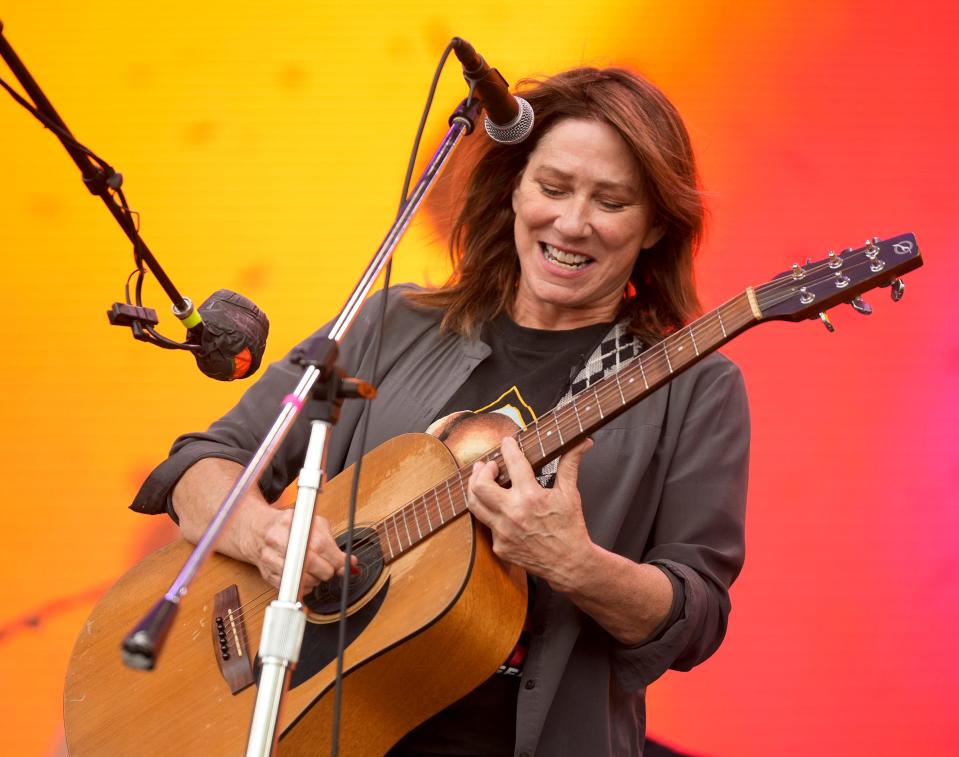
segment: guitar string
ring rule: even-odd
[[[430,509],[428,501],[431,495],[436,498],[438,489],[445,486],[445,480],[437,487],[408,503],[380,521],[384,526],[384,532],[387,527],[386,521],[392,517],[394,529],[399,534],[399,516],[403,519],[402,530],[409,530],[409,517],[413,517],[415,529],[421,534],[419,525],[420,517]],[[758,288],[762,293],[761,299],[763,307],[769,307],[774,304],[777,294],[783,300],[793,296],[797,290],[796,280],[791,278]],[[642,361],[643,368],[648,367],[652,373],[666,366],[668,374],[672,372],[667,354],[668,348],[665,341],[650,349],[647,353],[662,345],[662,355],[650,355]],[[553,411],[551,419],[545,416],[537,420],[537,426],[542,426],[545,420],[550,420],[556,424],[569,426],[568,421],[572,420],[577,411],[568,405]],[[603,400],[615,395],[618,391],[612,382],[607,386],[597,388],[594,392],[600,406],[604,404]],[[708,320],[699,326],[699,336],[709,338],[718,335],[722,327],[717,328],[713,321]],[[834,274],[834,269],[829,269],[827,264],[810,270],[821,270],[828,269],[829,276],[816,279],[807,274],[804,278],[807,286],[814,285],[830,280]],[[624,369],[636,366],[643,356],[639,355],[624,365]],[[728,312],[731,305],[737,304],[735,300],[722,305],[715,312]],[[494,447],[493,454],[485,453],[478,458],[491,460],[497,458]],[[370,537],[366,540],[358,542],[357,546],[361,548],[375,537]],[[696,333],[694,323],[686,329],[692,329],[693,339]],[[402,537],[397,537],[398,546],[402,547]],[[845,259],[847,264],[854,259],[854,255]],[[858,267],[854,264],[846,266],[847,270]],[[430,530],[431,518],[427,517],[428,525],[426,529]],[[602,397],[600,393],[607,393],[606,398]],[[385,538],[390,539],[389,535],[385,533]]]
[[[833,279],[836,273],[842,270],[852,270],[872,262],[863,251],[845,258],[843,268],[830,268],[827,261],[806,270],[803,279],[796,279],[786,275],[754,289],[761,301],[761,310],[783,302],[796,294],[799,286],[814,286]],[[463,485],[466,471],[472,470],[472,465],[462,468],[428,492],[401,507],[375,524],[384,528],[382,536],[389,544],[390,538],[386,530],[386,521],[392,517],[397,535],[397,543],[403,552],[413,546],[412,540],[404,549],[396,521],[398,515],[402,515],[404,528],[412,539],[412,533],[409,529],[408,516],[412,515],[420,538],[416,543],[424,538],[418,524],[420,515],[426,513],[430,507],[426,500],[431,493],[437,499],[439,486],[445,486],[450,480],[458,478],[457,484]],[[668,372],[673,373],[668,359],[666,339],[624,364],[621,372],[636,368],[641,361],[644,368],[649,367],[651,371],[661,369],[666,362]],[[376,547],[375,542],[379,541],[381,534],[375,530],[375,535],[363,538],[357,542],[355,553],[360,560],[368,556],[382,551]],[[555,417],[551,420],[558,425],[571,420],[574,413],[579,424],[578,412],[569,405],[550,411]],[[615,397],[613,386],[615,382],[611,381],[597,386],[594,391],[594,396],[601,408],[603,404],[600,394],[604,392],[608,395]],[[701,336],[717,336],[721,330],[708,321],[701,325],[699,332]],[[496,462],[501,467],[502,456],[497,447],[479,457]],[[720,313],[738,302],[740,295],[703,317],[708,318],[713,313]],[[260,598],[272,592],[266,591],[238,608],[245,612]],[[655,349],[662,344],[663,357],[652,355],[646,360],[642,359],[644,355]],[[386,561],[384,558],[369,563],[373,568]],[[829,274],[817,279],[811,275],[823,271]],[[691,330],[695,339],[694,323],[680,331]],[[466,511],[454,509],[454,519]],[[867,258],[861,262],[851,262],[858,257]],[[433,532],[428,528],[427,535]],[[546,416],[536,422],[541,422]],[[447,522],[441,519],[443,525]],[[431,522],[427,514],[428,523]]]
[[[830,262],[828,258],[818,261],[807,268],[802,268],[803,277],[798,279],[793,277],[790,271],[785,272],[778,277],[755,287],[754,291],[758,293],[779,286],[784,283],[792,284],[803,281],[808,275],[824,271],[840,272],[846,268],[849,262],[859,266],[858,258],[866,257],[866,262],[871,261],[866,254],[866,248],[862,248],[848,254],[847,258],[836,258],[842,260],[843,264],[835,268],[830,267]],[[880,244],[885,244],[881,240]]]
[[[430,507],[428,501],[431,494],[436,500],[438,496],[438,489],[448,483],[449,479],[441,484],[395,511],[380,521],[383,526],[383,537],[390,541],[386,521],[392,518],[394,530],[397,534],[397,544],[402,549],[402,538],[399,533],[398,517],[403,519],[402,528],[408,532],[408,549],[412,544],[412,533],[409,529],[409,519],[412,515],[417,533],[422,539],[422,530],[419,524],[422,515],[427,514],[427,533],[431,533],[431,519],[428,515]],[[793,296],[797,290],[796,280],[792,278],[759,288],[763,291],[761,299],[763,307],[769,307]],[[673,372],[669,364],[667,339],[660,343],[663,355],[650,355],[645,359],[640,355],[628,362],[623,369],[632,368],[634,373],[636,365],[641,362],[643,368],[649,367],[651,372],[657,372],[665,366],[669,374]],[[560,435],[562,438],[562,426],[566,425],[575,436],[577,429],[569,427],[575,413],[577,425],[579,422],[578,411],[570,405],[552,411],[552,418],[544,417],[537,421],[537,426],[542,426],[545,420],[550,420],[558,426]],[[619,392],[619,386],[614,389],[615,381],[593,390],[598,403],[602,407],[604,401]],[[831,280],[836,271],[823,264],[818,270],[828,269],[829,276],[814,278],[807,273],[804,278],[807,285],[815,285]],[[714,337],[723,328],[717,329],[715,323],[707,321],[700,325],[699,336]],[[377,533],[373,536],[357,541],[358,554],[368,555],[370,551],[363,548],[381,535]],[[479,459],[498,461],[500,457],[497,446],[492,452],[481,455]],[[738,304],[736,298],[714,311],[721,314],[724,309],[728,312],[730,305]],[[845,269],[850,270],[869,262],[868,257],[864,263],[847,265]],[[462,485],[464,469],[460,469],[457,484]],[[846,259],[847,264],[854,256]],[[440,514],[441,524],[445,522]],[[607,396],[605,398],[601,396],[604,392]],[[693,338],[696,330],[692,330]],[[656,350],[656,345],[650,350]],[[455,474],[451,479],[457,478]]]
[[[402,549],[402,538],[399,534],[398,519],[401,515],[403,529],[409,531],[409,517],[413,517],[415,526],[422,539],[422,533],[419,526],[420,516],[430,508],[428,501],[432,494],[435,499],[437,486],[432,491],[427,493],[398,509],[381,521],[385,532],[387,527],[386,521],[392,517],[394,529],[398,535],[397,544]],[[763,295],[758,298],[766,309],[797,294],[798,287],[795,279],[790,278],[759,288]],[[631,367],[635,373],[636,364],[641,361],[644,368],[649,367],[651,372],[661,370],[666,363],[667,372],[672,372],[668,357],[666,341],[660,343],[662,347],[662,355],[651,355],[644,360],[642,355],[638,356],[624,366],[624,370]],[[579,424],[578,410],[569,405],[554,411],[552,420],[561,430],[563,425],[570,429],[574,413]],[[829,275],[817,277],[808,273],[804,276],[805,286],[814,286],[833,279],[835,271],[826,264],[809,270],[825,271]],[[601,407],[605,400],[619,391],[618,387],[614,390],[615,382],[610,382],[608,386],[599,387],[593,393]],[[707,337],[718,336],[718,330],[714,322],[708,320],[700,325],[699,334]],[[870,262],[868,258],[860,263],[854,263],[856,257],[866,257],[863,252],[846,258],[844,264],[846,270],[852,270]],[[730,306],[737,304],[736,300],[726,303],[715,311],[721,314],[724,310],[728,313]],[[495,448],[492,455],[486,452],[485,459],[496,460],[499,456]],[[542,426],[545,420],[551,420],[545,416],[537,421],[537,426]],[[362,541],[358,544],[361,549],[365,545]],[[388,533],[383,533],[386,539],[390,539]],[[573,426],[571,431],[575,436],[576,430]],[[458,483],[462,483],[462,470]],[[432,520],[427,516],[428,525]],[[693,339],[696,332],[692,329]]]
[[[419,525],[420,517],[426,513],[428,525],[427,532],[431,534],[431,518],[427,515],[430,508],[428,500],[431,495],[437,500],[438,489],[444,487],[451,480],[457,477],[454,475],[429,491],[401,507],[381,520],[377,525],[383,525],[383,538],[391,541],[387,529],[387,520],[393,519],[393,527],[397,534],[397,545],[403,550],[402,539],[400,535],[398,519],[402,517],[402,528],[408,532],[408,549],[412,544],[412,532],[409,528],[409,518],[412,516],[417,532],[422,539],[422,530]],[[767,308],[793,296],[796,292],[796,279],[790,279],[763,287],[762,305]],[[550,420],[560,427],[560,436],[563,424],[570,428],[568,422],[572,420],[575,413],[578,424],[578,412],[569,405],[552,411],[552,419],[545,416],[537,421],[537,425],[542,425],[544,420]],[[662,355],[651,355],[641,362],[644,369],[648,367],[651,372],[658,371],[665,366],[668,374],[672,372],[668,357],[666,341],[662,341]],[[594,394],[600,407],[604,404],[604,399],[614,398],[619,391],[619,387],[614,387],[616,382],[610,382],[608,386],[597,387]],[[359,540],[356,545],[358,555],[366,556],[371,551],[363,549],[381,536],[378,532],[372,536]],[[716,337],[721,329],[717,329],[714,323],[708,321],[700,325],[699,336]],[[831,275],[817,279],[810,278],[808,273],[806,277],[806,285],[815,285],[832,279],[835,269],[827,269]],[[477,458],[495,461],[501,460],[497,447]],[[640,354],[624,365],[623,371],[629,368],[634,369],[643,357]],[[738,297],[713,311],[721,314],[724,309],[728,311],[730,304],[736,304]],[[464,469],[460,469],[457,484],[462,485]],[[847,266],[847,270],[859,267],[855,264]],[[440,512],[440,523],[445,523]],[[575,428],[571,428],[572,434],[576,434]],[[454,518],[461,513],[455,511]],[[658,345],[647,351],[656,350]],[[822,265],[820,269],[829,267]],[[778,302],[775,295],[779,295]],[[695,338],[695,329],[692,336]],[[605,398],[600,395],[607,394]]]

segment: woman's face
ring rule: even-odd
[[[621,136],[606,122],[570,118],[559,122],[544,135],[534,149],[511,197],[515,214],[514,237],[522,273],[511,313],[517,324],[535,328],[564,329],[613,320],[640,249],[651,247],[662,235],[662,229],[651,227],[650,210],[644,202],[639,166]]]

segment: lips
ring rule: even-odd
[[[544,257],[550,262],[563,268],[570,270],[580,270],[593,261],[591,257],[580,253],[564,250],[547,243],[541,241],[540,246]]]

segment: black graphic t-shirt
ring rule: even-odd
[[[524,428],[541,414],[553,408],[565,392],[589,355],[609,329],[611,324],[603,323],[566,331],[543,330],[518,326],[505,313],[486,326],[482,337],[490,346],[493,352],[473,372],[469,378],[438,413],[438,419],[458,411],[497,412],[507,415]]]
[[[559,401],[590,354],[612,325],[604,323],[567,331],[548,331],[518,326],[505,314],[485,326],[483,338],[493,350],[440,411],[430,431],[445,441],[451,436],[464,413],[501,413],[524,429]],[[409,733],[389,754],[395,757],[402,755],[495,755],[513,754],[516,703],[528,636],[525,630],[516,647],[499,671],[474,690]]]

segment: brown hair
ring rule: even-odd
[[[407,295],[415,304],[444,308],[443,328],[465,336],[476,336],[479,326],[509,309],[521,274],[514,242],[511,192],[540,138],[566,117],[606,121],[620,134],[638,161],[653,225],[665,229],[660,241],[640,253],[630,278],[631,289],[623,299],[617,318],[627,318],[634,333],[647,340],[657,340],[687,322],[700,308],[695,290],[692,260],[703,233],[704,210],[689,136],[676,109],[654,85],[633,73],[620,69],[576,68],[541,81],[525,80],[517,88],[536,113],[533,134],[517,145],[503,145],[476,136],[447,183],[463,185],[456,177],[469,170],[465,193],[448,198],[459,208],[450,236],[450,251],[454,272],[442,288]]]

